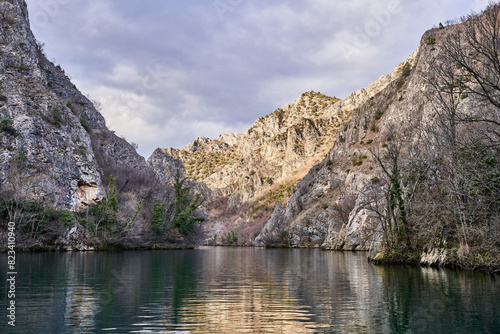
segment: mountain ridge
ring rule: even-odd
[[[169,174],[174,160],[180,162],[189,176],[207,186],[210,191],[207,196],[211,198],[227,197],[227,208],[222,211],[239,212],[221,224],[231,228],[221,228],[219,216],[211,215],[209,207],[207,226],[216,225],[220,228],[206,228],[206,232],[214,236],[245,228],[245,222],[254,221],[257,226],[253,229],[253,235],[245,235],[242,240],[248,241],[254,237],[262,221],[270,217],[276,200],[285,206],[291,193],[288,189],[302,179],[313,166],[321,162],[334,143],[335,136],[341,128],[352,116],[357,109],[398,79],[405,63],[412,63],[417,55],[416,50],[406,62],[400,63],[388,74],[382,76],[367,87],[351,93],[343,100],[310,91],[303,93],[294,101],[255,121],[253,125],[242,134],[222,134],[216,139],[198,137],[182,149],[158,148],[147,161],[160,176]],[[218,213],[221,208],[213,208]]]

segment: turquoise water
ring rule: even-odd
[[[6,278],[1,281],[0,301],[3,312],[0,324],[0,333],[500,333],[500,277],[494,278],[481,273],[398,266],[375,266],[367,261],[365,253],[335,252],[301,249],[277,249],[208,247],[195,250],[161,251],[17,254],[16,299],[16,328],[7,325],[7,289]],[[0,268],[4,278],[7,271],[7,255],[0,254]]]

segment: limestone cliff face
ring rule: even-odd
[[[219,207],[211,209],[218,214],[209,215],[219,228],[208,232],[215,233],[230,229],[240,230],[260,219],[270,217],[276,202],[285,205],[294,185],[308,173],[316,175],[319,167],[311,168],[320,163],[337,140],[345,141],[347,136],[355,136],[344,125],[365,105],[372,103],[379,95],[400,78],[403,64],[397,66],[390,74],[383,76],[368,87],[355,92],[342,100],[313,92],[305,92],[295,101],[258,120],[243,134],[225,134],[216,139],[199,137],[181,150],[169,148],[156,150],[148,161],[160,177],[168,177],[173,165],[180,162],[191,177],[205,184],[210,189],[212,198],[226,197],[226,211],[236,211],[229,218],[221,219]],[[325,221],[321,228],[322,240],[329,229],[329,223]],[[409,62],[413,62],[417,54],[410,56]],[[228,228],[220,228],[221,223]]]
[[[368,98],[362,91],[351,95],[342,102],[357,106],[353,116],[336,135],[335,142],[324,159],[310,170],[305,177],[298,182],[285,208],[270,219],[256,240],[261,241],[265,232],[272,229],[276,221],[280,222],[281,230],[288,233],[291,244],[297,246],[322,247],[327,249],[368,250],[380,241],[379,225],[372,211],[367,209],[367,204],[373,202],[373,196],[384,196],[380,180],[384,178],[384,173],[372,154],[383,152],[390,138],[391,127],[401,129],[412,125],[431,124],[435,113],[434,107],[430,100],[431,90],[425,79],[429,72],[434,58],[439,52],[439,44],[428,43],[430,36],[437,41],[446,38],[447,31],[454,28],[434,29],[424,34],[420,47],[408,58],[407,63],[411,65],[411,72],[403,74],[403,62],[389,76],[385,76],[369,87],[377,87],[376,92]],[[409,144],[416,142],[418,132],[401,134]],[[469,98],[461,107],[470,108],[476,103]]]
[[[311,92],[302,94],[296,101],[256,121],[252,127],[242,134],[223,135],[217,139],[198,138],[182,150],[158,149],[149,160],[158,174],[166,174],[164,166],[173,161],[181,162],[190,175],[208,186],[216,199],[208,211],[209,220],[215,222],[207,232],[215,234],[213,240],[228,231],[246,231],[245,239],[238,242],[260,244],[273,243],[304,247],[322,247],[327,249],[368,250],[381,241],[380,225],[374,212],[370,207],[379,198],[384,198],[386,177],[375,157],[384,155],[395,129],[407,149],[418,146],[419,133],[411,128],[424,129],[435,122],[436,106],[433,102],[433,90],[427,80],[433,76],[433,65],[442,49],[440,43],[457,27],[449,26],[431,30],[425,33],[418,49],[388,75],[384,75],[368,87],[353,93],[342,100]],[[455,96],[464,112],[485,107],[472,97]]]
[[[89,100],[78,91],[60,67],[50,62],[43,53],[42,46],[34,37],[30,29],[26,2],[22,0],[0,1],[0,118],[2,123],[0,134],[0,183],[3,189],[9,189],[19,196],[39,199],[62,208],[75,210],[100,200],[104,195],[102,176],[104,166],[121,165],[141,169],[148,168],[143,158],[139,156],[131,145],[107,129],[104,119]]]
[[[299,169],[314,161],[318,162],[324,155],[332,142],[332,135],[349,116],[348,113],[333,113],[328,117],[322,117],[326,111],[339,100],[331,98],[318,93],[309,92],[301,95],[295,102],[275,111],[271,114],[256,121],[254,125],[243,134],[230,133],[221,135],[216,139],[199,137],[181,150],[171,149],[157,149],[148,160],[160,174],[165,174],[165,163],[173,158],[180,160],[191,177],[204,183],[217,194],[231,197],[233,202],[237,204],[257,198],[270,190],[273,185],[289,181],[294,183],[301,177]]]

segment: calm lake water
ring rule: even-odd
[[[500,277],[494,278],[480,273],[397,266],[375,266],[367,262],[365,253],[335,252],[301,249],[219,248],[208,247],[195,250],[166,251],[63,253],[18,254],[17,261],[16,302],[16,330],[7,325],[7,295],[5,278],[2,279],[0,295],[2,314],[0,325],[0,333],[500,333]],[[5,253],[0,255],[2,278],[7,271]]]

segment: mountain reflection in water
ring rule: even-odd
[[[18,254],[18,270],[16,302],[17,321],[15,331],[4,322],[0,323],[0,333],[262,333],[423,333],[427,332],[482,333],[495,332],[500,326],[500,285],[498,279],[479,273],[400,266],[375,266],[367,261],[365,253],[324,252],[319,250],[206,247],[195,250],[118,252]],[[0,270],[6,272],[6,256],[2,253]],[[7,303],[6,291],[5,286],[0,292],[2,302]]]

